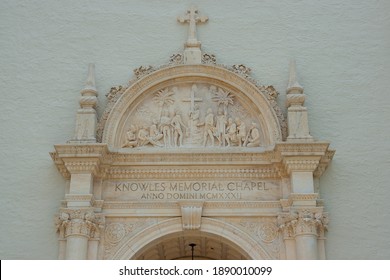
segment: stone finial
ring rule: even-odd
[[[81,91],[81,95],[82,95],[79,101],[81,108],[95,108],[97,104],[97,100],[96,96],[98,95],[95,83],[95,67],[93,63],[90,63],[89,66],[88,70],[88,74],[85,86]]]
[[[97,97],[98,94],[95,83],[95,77],[94,64],[89,64],[87,80],[84,88],[80,91],[81,95],[79,102],[81,109],[77,110],[76,120],[75,137],[71,140],[67,143],[96,143],[96,134],[97,116],[95,108],[96,108],[98,102]]]
[[[308,119],[307,109],[303,106],[305,101],[305,96],[303,87],[299,83],[297,77],[297,73],[296,69],[295,60],[290,61],[290,67],[289,82],[286,91],[287,95],[288,119],[288,135],[287,140],[291,141],[302,140],[312,140],[312,137],[309,132]]]
[[[95,81],[95,65],[92,63],[90,63],[88,69],[88,74],[85,86],[81,91],[82,96],[87,95],[93,95],[97,96],[97,93]]]
[[[303,106],[303,105],[305,101],[305,96],[303,93],[304,89],[303,88],[299,83],[297,77],[296,65],[295,60],[291,60],[290,63],[290,68],[289,81],[286,92],[287,94],[287,105],[288,107],[293,106]]]
[[[196,24],[199,23],[203,23],[207,21],[209,17],[205,16],[199,16],[198,13],[198,9],[194,6],[193,6],[187,11],[186,15],[178,17],[178,21],[181,23],[189,23],[189,27],[187,43],[186,41],[185,46],[188,47],[200,47],[201,43],[197,40],[196,29]]]
[[[292,93],[303,93],[303,87],[299,84],[297,76],[296,65],[295,59],[290,61],[290,65],[289,82],[287,88],[287,94]]]
[[[177,20],[181,23],[189,23],[188,35],[188,39],[184,45],[185,46],[184,55],[184,64],[202,64],[202,56],[200,48],[202,43],[197,39],[196,28],[196,23],[203,23],[207,21],[209,17],[203,16],[199,16],[198,9],[193,5],[187,12],[184,16],[177,17]]]

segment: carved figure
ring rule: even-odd
[[[163,134],[164,146],[167,147],[171,146],[171,117],[170,119],[168,110],[163,110],[162,113],[161,117],[160,128]]]
[[[246,126],[244,122],[242,122],[237,116],[236,120],[237,130],[237,135],[238,145],[241,147],[243,144],[245,140],[247,134],[246,130]]]
[[[232,143],[237,142],[237,128],[236,123],[234,123],[232,118],[229,118],[228,120],[227,129],[226,127],[227,132],[224,136],[225,141],[226,140],[228,148],[231,144]]]
[[[187,128],[182,121],[180,114],[177,112],[175,112],[175,114],[173,118],[172,119],[171,124],[173,128],[173,136],[174,146],[183,146],[183,135],[182,126],[186,128],[187,130]],[[179,139],[179,144],[178,142]]]
[[[227,118],[226,114],[222,108],[220,107],[219,106],[218,113],[216,119],[216,136],[219,141],[219,145],[222,146],[226,145],[225,144],[225,140],[224,138],[225,132],[225,127],[227,122]]]
[[[208,138],[212,139],[211,140],[211,145],[214,146],[214,134],[216,129],[214,126],[214,116],[211,108],[210,107],[207,111],[207,114],[205,118],[205,124],[204,122],[205,127],[204,130],[203,145],[206,146]]]
[[[138,140],[138,145],[141,146],[145,146],[150,142],[149,139],[149,133],[145,127],[141,127],[138,132],[138,136],[137,134]]]
[[[244,144],[244,146],[251,147],[256,147],[260,146],[260,135],[259,131],[255,122],[252,122],[251,128],[249,132],[248,136]]]
[[[161,140],[163,138],[163,134],[159,131],[157,124],[158,126],[158,121],[155,119],[154,119],[149,131],[149,141],[152,145],[162,147],[160,146],[164,146],[158,141]]]
[[[200,114],[199,106],[197,105],[195,105],[193,110],[189,112],[189,116],[190,120],[189,121],[190,131],[190,135],[192,135],[196,134],[197,130],[198,130]]]
[[[137,146],[138,142],[137,143],[137,138],[136,134],[137,130],[135,126],[133,125],[131,125],[130,128],[126,134],[126,143],[121,147],[125,148],[128,147],[132,148]]]

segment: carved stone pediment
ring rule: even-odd
[[[105,121],[102,142],[108,144],[110,148],[119,149],[141,149],[215,147],[232,147],[254,148],[270,146],[282,140],[281,124],[270,100],[259,87],[249,81],[243,76],[237,73],[215,65],[203,65],[179,65],[163,68],[154,72],[147,74],[127,88],[116,101]]]

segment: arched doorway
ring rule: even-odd
[[[136,235],[129,237],[122,247],[113,255],[113,259],[164,259],[169,260],[176,259],[192,259],[192,253],[189,244],[195,244],[194,251],[194,259],[221,259],[225,260],[232,259],[269,259],[271,258],[265,250],[261,247],[259,243],[252,239],[249,235],[238,228],[222,221],[210,218],[202,218],[202,225],[200,230],[182,230],[181,218],[173,218],[154,225],[142,231]]]
[[[236,260],[249,259],[248,254],[243,250],[228,240],[223,237],[198,231],[183,231],[161,237],[151,242],[139,251],[134,257],[134,259],[153,260],[223,260]]]

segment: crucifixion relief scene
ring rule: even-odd
[[[259,147],[262,142],[262,135],[258,120],[252,108],[245,108],[234,94],[212,85],[202,84],[188,84],[160,90],[136,106],[129,115],[128,122],[124,132],[122,148],[157,147],[171,148],[176,147]]]

